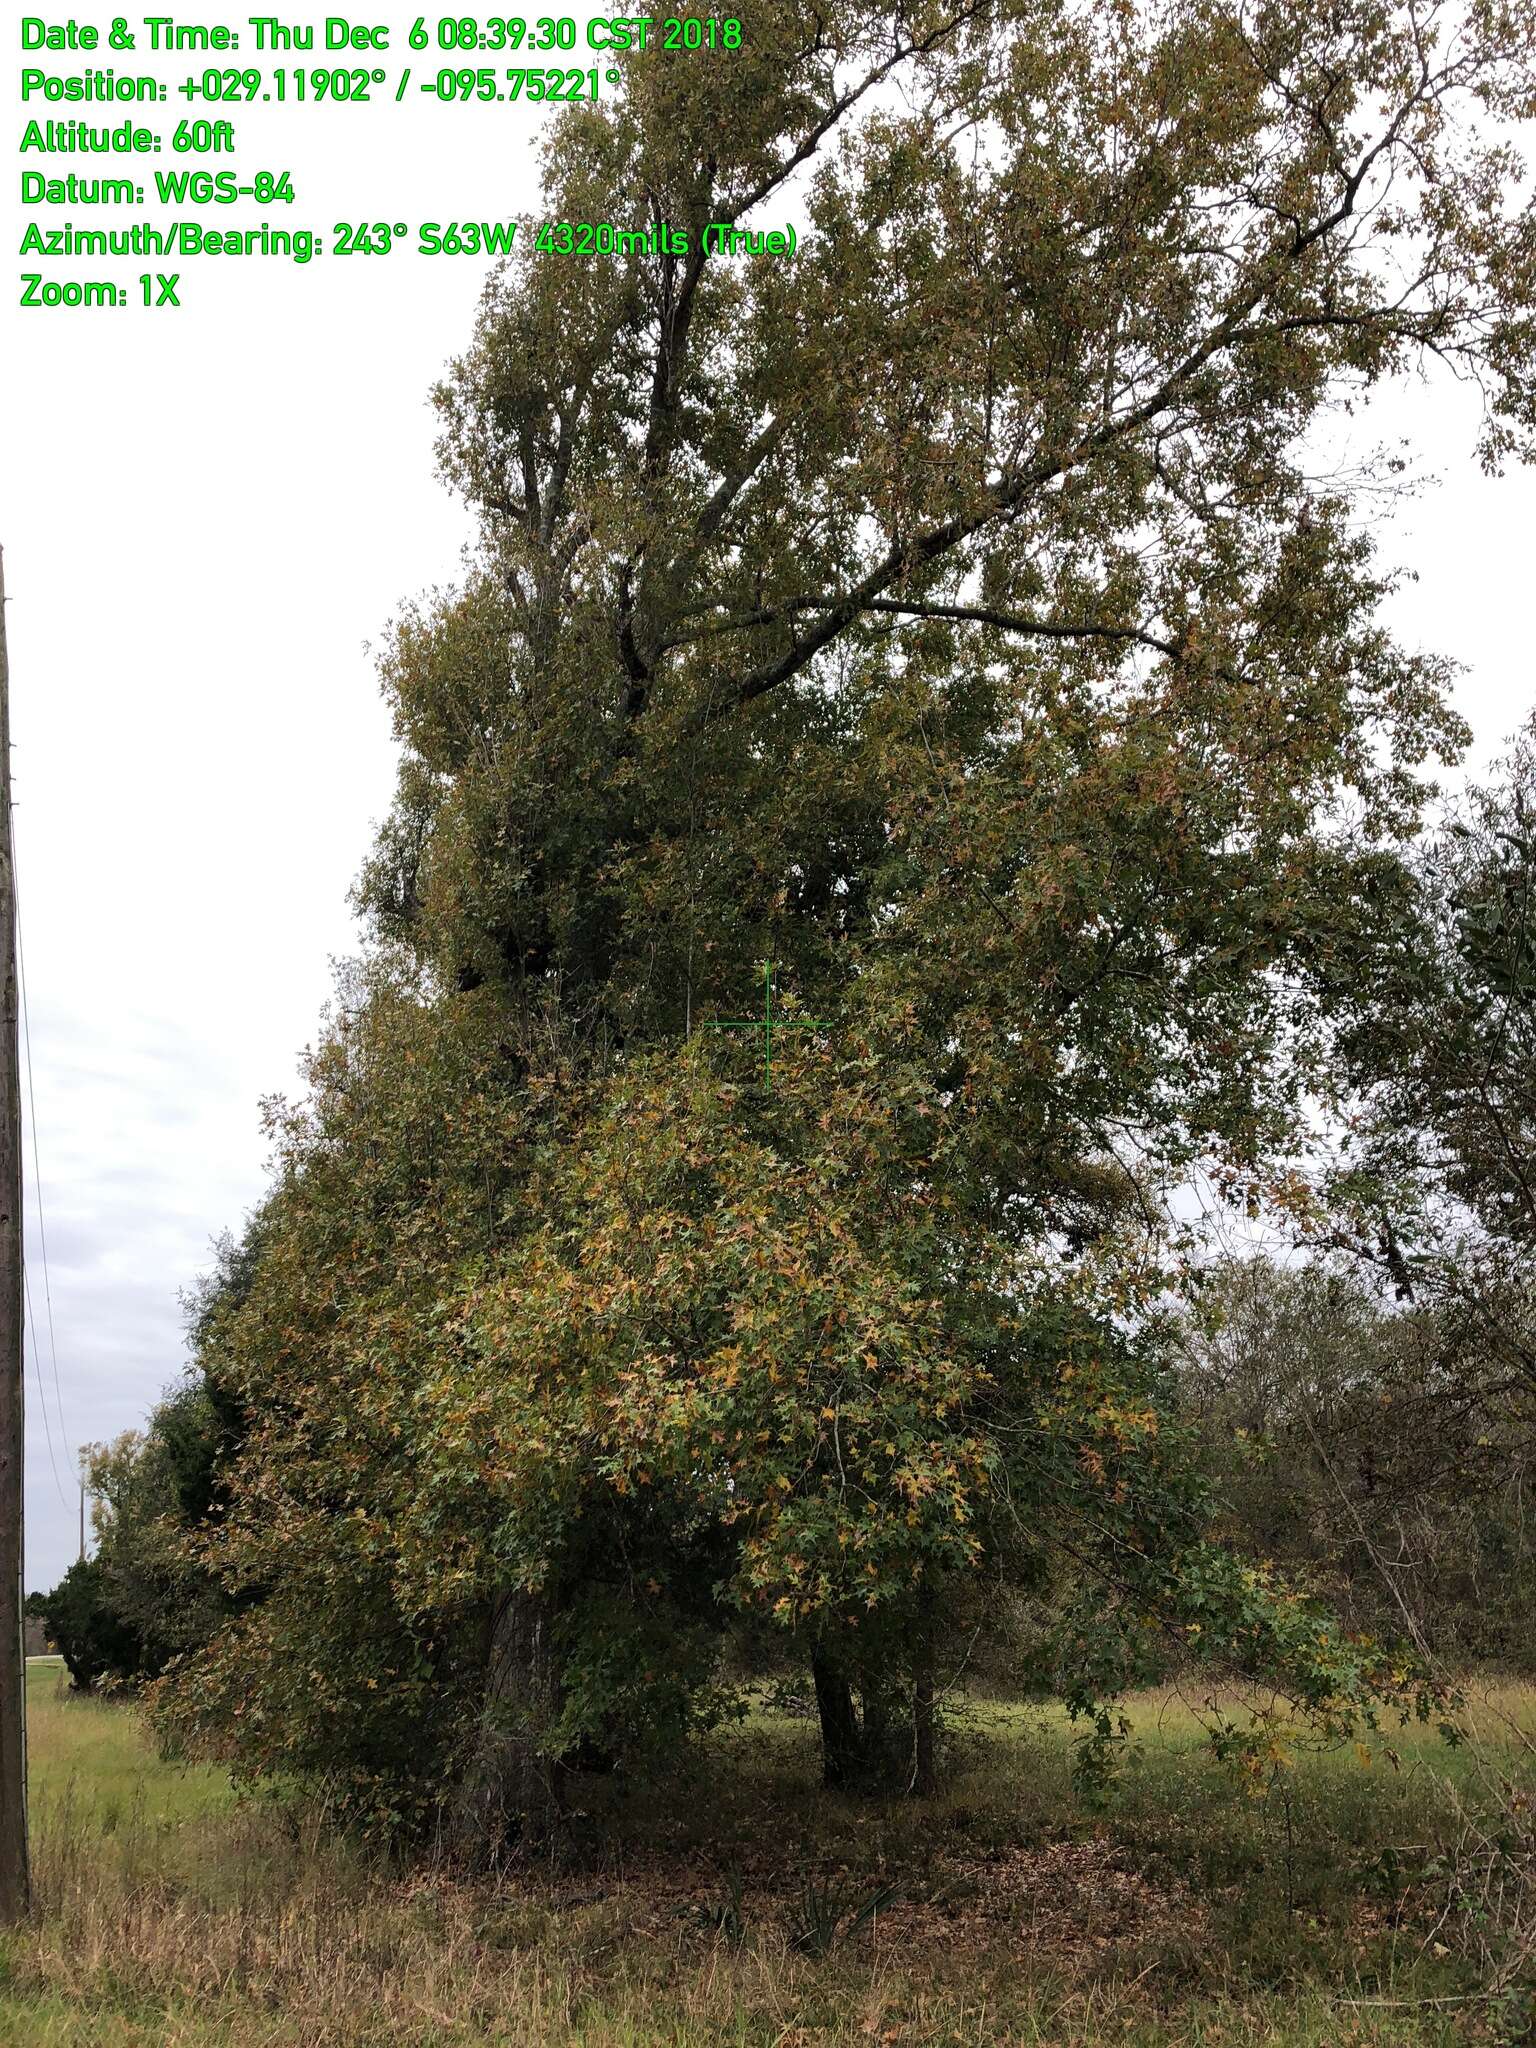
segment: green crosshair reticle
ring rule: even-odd
[[[787,1031],[804,1030],[827,1030],[832,1028],[831,1020],[777,1017],[773,1009],[773,961],[763,960],[764,1007],[761,1018],[711,1021],[702,1028],[713,1030],[756,1030],[761,1032],[763,1047],[763,1075],[765,1088],[771,1088],[771,1064],[773,1040],[776,1035]]]

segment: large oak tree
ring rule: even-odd
[[[250,1286],[207,1326],[210,1368],[253,1416],[216,1557],[247,1600],[239,1620],[177,1684],[183,1715],[232,1730],[256,1761],[344,1762],[371,1787],[458,1755],[460,1828],[497,1838],[558,1798],[549,1758],[584,1735],[708,1713],[711,1643],[724,1613],[760,1610],[813,1647],[831,1764],[840,1768],[901,1694],[915,1780],[929,1775],[935,1653],[977,1589],[1062,1559],[1098,1602],[1071,1682],[1084,1705],[1134,1675],[1149,1627],[1281,1675],[1324,1716],[1399,1679],[1278,1586],[1205,1543],[1144,1312],[1178,1265],[1163,1195],[1198,1162],[1251,1182],[1283,1153],[1317,1054],[1354,998],[1341,967],[1421,803],[1421,764],[1458,741],[1440,663],[1394,644],[1368,525],[1384,476],[1334,450],[1338,422],[1372,386],[1437,360],[1483,384],[1487,460],[1529,451],[1536,240],[1501,124],[1533,110],[1530,9],[1353,1],[766,5],[732,51],[632,54],[611,100],[564,110],[548,129],[542,219],[615,227],[625,246],[600,258],[540,249],[530,221],[439,394],[444,471],[478,514],[479,544],[461,586],[404,612],[383,665],[403,750],[399,792],[359,891],[374,937],[291,1114]],[[764,1087],[750,1046],[699,1029],[752,1001],[762,957],[826,1034],[803,1033]],[[718,253],[708,229],[794,225],[795,255]]]

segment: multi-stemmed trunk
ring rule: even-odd
[[[830,1788],[845,1789],[861,1775],[864,1759],[862,1733],[848,1676],[840,1669],[824,1647],[819,1646],[813,1651],[811,1664],[822,1737],[823,1781]]]
[[[486,1617],[484,1689],[477,1723],[449,1812],[448,1831],[451,1848],[462,1860],[494,1867],[513,1855],[549,1847],[558,1837],[561,1818],[560,1764],[550,1747],[550,1735],[560,1710],[560,1679],[552,1641],[552,1607],[546,1596],[513,1589],[497,1596]]]
[[[937,1717],[931,1648],[924,1638],[915,1646],[910,1680],[898,1689],[871,1669],[860,1670],[857,1704],[849,1675],[826,1644],[816,1646],[811,1661],[822,1743],[823,1781],[829,1788],[902,1791],[930,1797],[937,1787],[936,1729]],[[903,1711],[894,1717],[891,1706],[900,1698]]]

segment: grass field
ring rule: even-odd
[[[1053,1712],[973,1702],[958,1725],[950,1784],[940,1800],[882,1805],[828,1798],[815,1788],[815,1732],[807,1722],[763,1713],[709,1743],[645,1800],[595,1786],[590,1853],[577,1873],[474,1886],[377,1866],[326,1835],[295,1799],[236,1800],[218,1773],[159,1762],[131,1708],[69,1696],[57,1662],[34,1660],[28,1676],[36,1923],[0,1948],[0,2043],[43,2048],[449,2048],[451,2044],[793,2048],[1015,2042],[1062,2048],[1401,2048],[1525,2039],[1516,2002],[1483,2001],[1422,1864],[1505,1770],[1524,1771],[1522,1735],[1536,1727],[1536,1693],[1510,1688],[1485,1695],[1477,1743],[1451,1751],[1427,1730],[1392,1738],[1398,1756],[1302,1755],[1257,1796],[1226,1779],[1203,1754],[1197,1717],[1173,1698],[1134,1702],[1135,1749],[1101,1811],[1088,1813],[1072,1793],[1067,1724]],[[892,1895],[851,1931],[847,1925],[885,1884]]]

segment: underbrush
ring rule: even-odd
[[[1525,1783],[1518,1731],[1536,1719],[1536,1696],[1514,1688],[1481,1710],[1482,1739],[1454,1751],[1419,1729],[1360,1754],[1299,1754],[1255,1791],[1221,1774],[1202,1753],[1199,1715],[1171,1697],[1132,1703],[1133,1738],[1121,1772],[1094,1810],[1073,1791],[1070,1730],[1058,1713],[976,1701],[959,1717],[947,1790],[935,1801],[868,1802],[829,1796],[817,1787],[814,1728],[762,1712],[681,1760],[667,1780],[636,1789],[612,1779],[583,1786],[582,1867],[478,1886],[387,1865],[329,1834],[294,1793],[237,1801],[216,1772],[157,1762],[131,1708],[69,1698],[53,1665],[29,1673],[37,1921],[0,1950],[0,2039],[22,2047],[311,2048],[626,2048],[665,2043],[777,2048],[1013,2042],[1063,2048],[1399,2048],[1523,2039],[1521,1973],[1488,1972],[1449,1889],[1470,1815],[1491,1813],[1489,1786]]]

